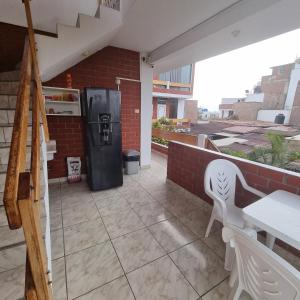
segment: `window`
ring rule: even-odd
[[[163,73],[159,75],[159,79],[165,81],[177,82],[182,83],[191,83],[192,73],[192,65],[187,65],[180,68],[175,69],[168,72]]]

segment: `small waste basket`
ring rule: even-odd
[[[133,174],[137,174],[139,169],[140,155],[140,154],[138,151],[134,150],[127,150],[123,152],[123,157],[125,172],[125,174],[129,175]]]

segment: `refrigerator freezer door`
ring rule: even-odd
[[[88,180],[91,190],[101,190],[122,185],[123,181],[122,166],[122,142],[120,116],[120,92],[112,90],[92,88],[86,88],[85,90],[82,104],[86,123],[87,135],[87,154]]]

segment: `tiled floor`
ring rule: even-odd
[[[124,185],[119,188],[95,193],[90,192],[85,182],[77,184],[58,184],[50,186],[50,204],[52,239],[53,271],[53,283],[55,300],[75,299],[84,300],[122,300],[175,299],[184,300],[195,299],[209,300],[216,299],[225,300],[230,291],[228,284],[228,273],[223,269],[225,248],[221,238],[221,226],[215,225],[209,238],[205,239],[204,234],[212,208],[200,199],[166,180],[166,160],[162,157],[154,153],[151,169],[142,170],[138,175],[124,176]],[[7,271],[1,272],[5,265],[0,265],[0,298],[16,300],[16,290],[21,296],[24,288],[23,282],[24,268],[20,267]],[[295,265],[300,262],[289,256]],[[241,299],[250,299],[245,293]],[[279,250],[285,255],[284,250]]]

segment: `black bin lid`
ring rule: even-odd
[[[132,149],[127,150],[123,151],[123,159],[126,161],[139,161],[140,159],[140,152],[137,151]]]

